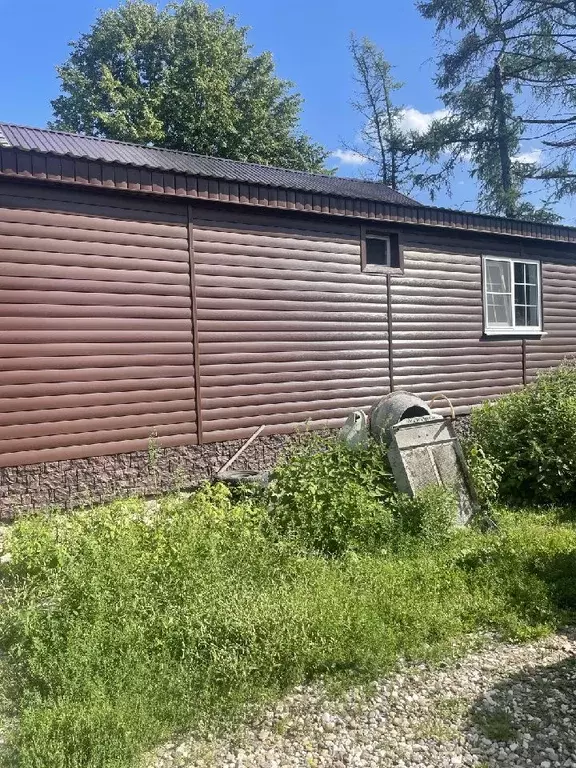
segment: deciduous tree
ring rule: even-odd
[[[247,39],[247,29],[220,10],[212,11],[202,1],[190,0],[170,4],[163,10],[144,0],[127,0],[119,8],[102,12],[90,30],[73,43],[70,58],[58,69],[63,93],[52,102],[55,118],[51,127],[94,135],[204,154],[312,171],[323,171],[327,152],[298,129],[302,98],[292,90],[292,83],[276,77],[271,53],[253,55]]]

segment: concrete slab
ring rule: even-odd
[[[392,438],[388,452],[389,461],[399,490],[413,496],[419,491],[431,485],[442,485],[456,489],[459,500],[459,523],[466,524],[477,510],[474,495],[462,450],[452,425],[439,415],[403,420],[391,428]]]

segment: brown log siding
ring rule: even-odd
[[[520,339],[488,340],[483,338],[481,274],[481,256],[477,253],[447,253],[405,249],[405,274],[400,277],[393,277],[391,291],[394,380],[396,388],[409,390],[427,400],[439,393],[447,395],[458,413],[464,413],[481,400],[514,390],[522,385],[522,345]]]
[[[283,432],[309,421],[312,426],[336,425],[354,408],[366,407],[389,389],[386,290],[386,277],[363,274],[360,270],[359,226],[355,224],[282,221],[237,211],[222,212],[198,209],[193,212],[203,433],[206,442],[248,436],[257,425],[265,424],[270,432]]]
[[[147,449],[152,435],[168,446],[196,443],[194,363],[191,334],[191,305],[186,207],[148,201],[142,211],[119,197],[101,198],[70,191],[1,184],[0,192],[0,467]]]
[[[533,380],[538,372],[557,365],[562,359],[576,357],[576,267],[573,261],[559,255],[552,260],[548,257],[542,260],[542,270],[543,314],[545,335],[540,339],[526,340],[527,381]]]
[[[460,414],[482,400],[519,387],[539,370],[576,353],[576,263],[568,245],[523,242],[506,238],[403,225],[404,273],[370,274],[361,271],[359,221],[211,204],[200,200],[172,200],[43,184],[0,181],[0,467],[146,450],[154,433],[166,447],[245,438],[261,423],[272,433],[288,432],[299,426],[339,425],[351,409],[368,407],[393,385],[428,398],[440,392],[449,396]],[[482,326],[481,255],[491,253],[542,258],[545,331],[543,339],[485,339]],[[231,198],[258,195],[257,189],[229,186]],[[286,194],[285,207],[306,209],[301,196]],[[375,216],[374,202],[361,209]],[[387,226],[375,220],[370,228]],[[385,216],[396,215],[393,205]]]

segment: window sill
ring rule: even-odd
[[[522,329],[485,329],[483,333],[484,337],[510,337],[523,338],[528,337],[532,338],[535,337],[539,338],[547,335],[547,332],[539,329],[530,330]]]

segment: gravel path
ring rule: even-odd
[[[576,631],[567,630],[551,637],[521,645],[493,643],[454,662],[433,669],[426,665],[400,667],[397,672],[370,687],[369,691],[353,690],[334,700],[320,686],[300,687],[235,736],[209,744],[191,741],[165,745],[148,764],[150,768],[431,768],[514,766],[521,768],[529,766],[576,768]]]

